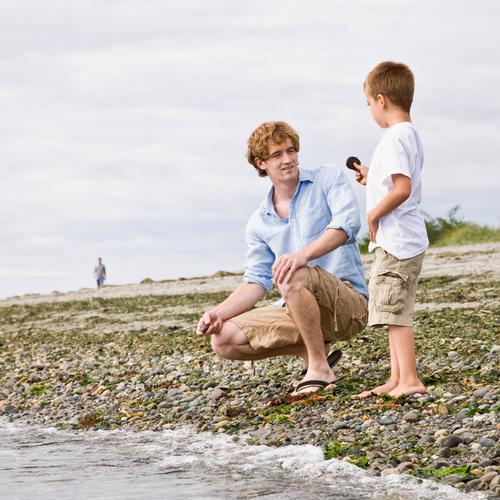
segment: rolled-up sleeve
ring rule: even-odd
[[[269,247],[258,235],[252,226],[252,221],[250,221],[246,228],[246,233],[245,235],[248,248],[245,265],[244,281],[250,283],[256,283],[269,292],[273,288],[272,277],[272,266],[275,259],[275,256]]]
[[[360,218],[358,205],[353,191],[344,173],[339,168],[330,168],[325,170],[326,177],[324,186],[326,190],[325,194],[332,216],[332,218],[326,229],[341,229],[346,233],[348,238],[344,244],[354,243],[360,228]]]

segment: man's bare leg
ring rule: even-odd
[[[384,393],[388,393],[392,390],[398,385],[399,381],[399,365],[394,344],[391,336],[389,334],[390,358],[390,363],[391,371],[390,378],[383,384],[372,389],[361,392],[358,396],[360,398],[365,398],[370,396]]]
[[[426,389],[418,377],[416,367],[416,360],[413,328],[408,326],[390,325],[389,330],[390,339],[394,346],[399,368],[399,384],[388,393],[392,396],[397,397],[419,393],[426,393]]]
[[[306,287],[306,271],[303,269],[298,269],[294,274],[292,279],[289,284],[280,286],[280,290],[285,300],[287,307],[289,313],[300,332],[306,348],[308,357],[308,366],[306,374],[303,379],[304,382],[310,380],[321,380],[325,382],[333,382],[336,378],[327,361],[325,352],[324,339],[321,327],[321,320],[319,307],[315,298],[311,291]],[[312,388],[304,388],[300,393],[317,392]]]
[[[303,344],[288,346],[276,349],[272,349],[262,352],[256,352],[251,346],[247,337],[238,326],[229,320],[224,325],[220,333],[211,336],[211,341],[212,349],[223,358],[227,359],[244,361],[265,359],[271,357],[286,355],[295,355],[300,357],[307,363],[307,350]]]

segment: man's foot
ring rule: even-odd
[[[291,393],[291,397],[298,398],[304,397],[322,390],[337,383],[338,379],[334,379],[334,380],[330,382],[322,380],[311,379],[300,382],[297,386],[295,392]]]
[[[363,399],[372,396],[383,394],[388,394],[398,386],[399,383],[388,380],[384,385],[378,386],[373,389],[361,392],[357,397]]]
[[[332,368],[338,363],[342,356],[342,351],[340,350],[334,350],[328,355],[327,359],[328,365]],[[307,372],[307,366],[299,375],[300,379],[292,381],[292,388],[295,389],[305,376]]]
[[[396,398],[404,396],[409,396],[415,394],[424,394],[427,392],[424,386],[420,383],[415,385],[402,385],[400,384],[389,392],[389,395]]]

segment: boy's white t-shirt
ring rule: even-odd
[[[369,251],[377,247],[382,248],[400,260],[413,257],[425,251],[429,245],[424,219],[417,211],[421,198],[421,172],[423,164],[423,146],[417,131],[411,122],[400,122],[388,129],[377,146],[371,159],[367,179],[367,211],[373,209],[386,195],[393,185],[391,174],[403,174],[411,179],[412,188],[410,197],[393,211],[380,219],[375,242],[370,242]]]

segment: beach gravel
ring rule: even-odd
[[[405,474],[444,482],[464,491],[482,490],[492,498],[500,494],[499,349],[498,342],[500,243],[432,250],[426,258],[418,293],[415,326],[419,371],[429,393],[400,399],[382,396],[361,400],[355,397],[360,391],[385,381],[389,372],[387,332],[382,329],[366,329],[351,342],[334,345],[345,353],[335,374],[344,377],[339,385],[300,401],[293,401],[288,394],[291,382],[303,368],[297,358],[261,360],[255,364],[225,361],[212,354],[208,338],[194,336],[194,327],[203,311],[224,299],[242,278],[226,272],[210,277],[116,287],[104,286],[99,292],[88,290],[68,294],[56,293],[46,296],[33,295],[0,300],[0,415],[8,419],[78,431],[99,429],[148,430],[160,431],[188,425],[196,430],[228,434],[243,443],[276,446],[307,443],[323,447],[325,458],[345,460],[375,475]],[[264,305],[278,296],[274,291]]]

